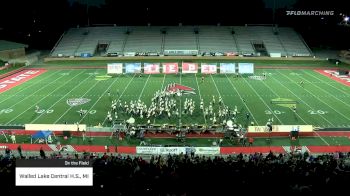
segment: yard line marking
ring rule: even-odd
[[[164,75],[162,84],[161,89],[162,92],[163,88],[165,81],[166,74],[164,74]]]
[[[32,96],[38,96],[34,93],[36,93],[49,85],[55,83],[53,82],[49,83],[48,83],[37,90],[29,95],[26,95],[26,97],[20,101],[15,103],[16,104],[12,105],[10,106],[12,107],[22,102]],[[64,76],[60,76],[59,78],[55,78],[57,79],[53,81],[55,81],[61,78],[62,77]]]
[[[220,97],[222,97],[220,91],[219,91],[217,86],[212,76],[212,74],[210,74],[211,77],[213,82]],[[224,102],[224,99],[222,99],[223,104],[226,105]]]
[[[82,121],[91,110],[99,101],[103,96],[111,87],[120,77],[118,77],[115,81],[110,84],[109,86],[102,94],[98,99],[90,108],[83,116],[80,120],[79,123],[83,122]],[[133,77],[134,79],[134,76]]]
[[[304,70],[303,70],[305,73],[315,78],[320,81],[322,81],[319,83],[326,84],[333,87],[333,88],[342,92],[348,95],[350,95],[348,92],[344,91],[339,88],[336,87],[330,84],[334,83],[339,84],[338,82],[324,82],[323,80],[317,77],[312,74],[308,73]],[[335,81],[331,79],[332,78],[328,78],[330,79],[333,81]],[[319,74],[322,76],[324,75]],[[329,77],[324,76],[327,78]]]
[[[341,113],[336,110],[328,104],[323,101],[316,96],[308,90],[304,88],[302,88],[306,91],[310,93],[309,94],[313,95],[313,96],[326,105],[337,113],[344,117],[345,118],[349,120],[350,120],[350,118],[347,117]],[[290,78],[288,76],[285,77]],[[285,74],[280,73],[283,75]],[[290,80],[292,81],[291,78]],[[278,70],[277,71],[278,73]]]
[[[255,118],[253,114],[245,102],[243,102],[243,99],[240,94],[236,88],[232,83],[232,82],[228,77],[226,73],[225,75],[226,77],[229,81],[234,90],[235,90],[240,98],[241,101],[245,106],[249,112],[252,116],[253,119],[257,126],[259,126],[258,123]]]
[[[82,73],[82,72],[78,74],[67,81],[58,87],[58,89],[56,86],[55,90],[54,90],[50,93],[44,97],[42,98],[34,104],[24,111],[18,115],[8,122],[5,124],[8,124],[19,117],[20,116],[30,109],[35,107],[35,105],[37,105],[39,103],[54,92],[66,84],[70,82],[69,81],[73,80],[76,77]],[[56,79],[57,80],[59,79],[64,76],[61,76]],[[22,102],[24,100],[23,98]]]
[[[256,91],[249,83],[249,82],[246,81],[244,77],[242,77],[243,79],[248,85],[256,94],[257,96],[258,94],[259,99],[268,107],[272,114],[273,115],[275,116],[278,121],[282,124],[284,124],[282,122],[278,117],[273,111],[262,98]]]
[[[124,94],[128,87],[134,79],[135,78],[135,74],[124,89],[123,91],[118,98],[117,100],[118,102],[123,95],[126,96],[130,96],[128,95],[124,95]],[[103,122],[102,125],[104,125],[104,124],[107,119],[107,117],[106,117]]]
[[[276,92],[267,85],[266,86],[265,82],[262,82],[265,86],[269,88],[271,91],[272,92],[277,96],[280,97]],[[306,122],[298,113],[294,113],[306,124],[309,124],[307,123]],[[293,111],[290,107],[289,109],[292,111]],[[277,79],[272,78],[275,80]],[[288,87],[287,89],[289,90]]]
[[[68,92],[58,100],[47,109],[47,110],[53,108],[53,106],[54,106],[59,102],[71,92],[78,87],[82,85],[84,81],[91,77],[93,75],[91,75],[87,77],[83,80],[77,85]],[[36,117],[33,121],[29,122],[32,124],[44,114],[45,113],[41,113],[40,115]],[[93,84],[93,87],[97,85],[96,84],[99,82],[96,82],[94,86]]]
[[[9,97],[5,99],[0,102],[0,104],[14,96],[19,96],[16,94],[18,94],[23,91],[29,89],[33,86],[36,85],[42,81],[50,77],[55,74],[57,74],[55,73],[60,71],[55,71],[55,72],[43,78],[36,82],[34,82],[29,86],[25,88],[22,89],[14,94],[6,95],[7,96]],[[52,82],[48,83],[46,84],[48,85],[54,83]],[[5,95],[2,94],[0,94],[0,97]],[[18,95],[21,96],[25,96],[23,95]],[[30,94],[29,96],[31,96]]]
[[[323,140],[325,139],[316,132],[318,131],[315,131],[316,135],[324,142],[329,146],[331,145],[325,140]]]
[[[33,96],[40,96],[35,94],[36,93],[40,91],[49,85],[55,83],[53,82],[52,83],[48,83],[40,88],[41,89],[36,90],[35,92],[30,94],[31,95],[26,95],[26,97],[20,101],[15,103],[16,104],[11,105],[11,108],[21,103],[25,100]],[[54,80],[55,81],[61,78],[61,77],[65,77],[63,76],[61,76],[57,78]],[[51,95],[50,94],[48,95],[41,95],[47,97],[47,96]]]
[[[348,104],[341,100],[337,98],[338,97],[333,95],[333,94],[329,94],[333,97],[334,97],[343,103],[348,106],[350,106],[350,104]],[[313,85],[325,92],[328,94],[328,92],[327,92],[321,88],[320,88],[316,85],[312,84]],[[306,73],[309,75],[319,80],[321,80],[315,77],[310,74]],[[338,89],[333,86],[328,84],[327,84],[327,85],[331,86],[336,89]],[[346,91],[345,93],[347,94]],[[339,88],[338,90],[340,90]],[[342,92],[344,92],[343,90]]]
[[[98,81],[93,85],[81,96],[78,97],[82,98],[84,96],[93,88],[99,83],[101,82],[99,81]],[[71,107],[63,113],[54,123],[55,124],[64,116],[74,107]],[[87,76],[90,77],[94,75],[92,75]]]
[[[144,86],[138,98],[139,101],[142,96],[144,90],[147,85],[149,79],[151,75],[149,74]]]
[[[179,126],[181,126],[182,111],[182,98],[181,100],[182,96],[179,97],[180,101],[180,108],[179,106],[180,110],[180,114],[179,117],[180,115],[179,120]],[[181,79],[182,73],[180,73],[180,85],[182,85],[181,82],[182,84]]]
[[[310,105],[298,96],[286,86],[273,77],[270,77],[279,83],[283,86],[296,97],[301,101],[307,105],[310,109],[313,109]],[[319,114],[320,118],[321,117],[326,121],[334,126],[331,122],[326,119],[326,118]],[[307,124],[297,113],[296,114]]]
[[[197,85],[200,98],[200,102],[202,99],[201,93],[198,83],[197,78],[197,74],[195,74],[196,82]],[[204,111],[202,111],[203,116],[205,123],[206,126],[207,124],[206,118],[204,114]]]

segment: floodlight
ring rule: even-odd
[[[349,21],[349,17],[347,15],[345,18],[344,16],[344,21],[347,22]]]

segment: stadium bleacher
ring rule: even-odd
[[[310,50],[309,50],[307,45],[305,44],[304,43],[300,35],[297,34],[292,28],[282,27],[280,28],[278,28],[279,34],[278,32],[278,36],[287,52],[287,55],[290,56],[310,56],[311,54]]]
[[[130,29],[130,33],[128,36],[125,46],[124,51],[127,52],[154,52],[161,53],[161,48],[163,36],[160,31],[158,27],[131,27]]]
[[[204,26],[201,26],[198,34],[199,42],[199,47],[201,52],[223,52],[221,53],[228,52],[238,52],[238,51],[231,29],[228,27],[205,26]]]
[[[250,30],[246,27],[233,27],[234,32],[235,30],[235,35],[234,35],[236,38],[238,47],[241,54],[250,54],[255,52],[252,46],[251,41],[254,39],[252,34]]]
[[[258,55],[259,51],[255,48],[254,44],[260,44],[266,51],[266,57],[273,53],[280,53],[281,56],[312,56],[312,52],[308,47],[301,36],[291,28],[283,27],[261,26],[235,26],[231,27],[227,26],[176,26],[160,27],[156,26],[144,27],[98,27],[72,28],[66,32],[56,45],[50,56],[95,56],[96,49],[100,43],[107,44],[106,54],[102,54],[102,56],[109,54],[121,54],[130,52],[139,53],[154,53],[163,54],[164,50],[195,50],[201,52],[199,54],[220,52],[221,53],[234,53],[244,55]]]
[[[124,43],[125,45],[125,40],[127,35],[125,34],[126,28],[124,27],[114,27],[110,28],[106,28],[104,33],[103,40],[105,40],[110,43],[106,53],[120,53],[123,51]]]
[[[199,48],[198,47],[196,43],[196,38],[193,27],[169,27],[166,29],[167,33],[165,34],[164,49],[167,50],[196,50]]]
[[[253,37],[254,37],[262,41],[265,46],[268,53],[281,53],[281,56],[286,56],[287,54],[280,41],[276,35],[274,35],[273,30],[273,29],[271,26],[270,28],[261,26],[252,26],[254,27],[249,27],[251,32],[253,33]]]
[[[54,49],[52,53],[51,52],[51,56],[60,56],[58,55],[67,56],[74,56],[75,52],[83,40],[84,38],[84,32],[85,32],[89,29],[87,28],[73,28],[68,31],[67,32],[60,41],[58,45]]]

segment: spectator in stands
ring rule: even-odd
[[[17,148],[17,150],[20,156],[20,158],[23,158],[21,145],[20,144]]]
[[[5,158],[10,158],[11,154],[11,150],[7,147],[5,150]]]
[[[40,149],[40,156],[42,159],[46,159],[46,156],[44,151],[42,147]]]
[[[233,185],[243,190],[250,188],[251,192],[258,192],[263,195],[264,190],[271,192],[269,187],[273,186],[273,190],[280,193],[297,192],[323,192],[332,191],[333,194],[338,190],[344,190],[344,185],[347,185],[350,179],[350,153],[345,154],[341,153],[333,153],[314,156],[307,153],[297,153],[275,154],[271,152],[268,154],[256,153],[248,155],[241,154],[224,157],[192,156],[184,155],[152,156],[148,162],[141,157],[136,157],[116,155],[107,156],[107,154],[89,156],[86,152],[84,158],[89,158],[93,164],[94,178],[94,188],[100,188],[103,184],[103,189],[112,190],[118,195],[228,195],[220,191],[225,191],[228,189],[215,189],[212,187],[229,187]],[[0,183],[2,187],[14,189],[15,157],[5,158],[0,155]],[[51,159],[60,159],[60,156],[47,156]],[[199,183],[201,187],[193,186],[193,182]],[[219,178],[231,180],[212,181]],[[35,157],[25,157],[30,159],[37,158]],[[87,187],[83,189],[90,191]]]

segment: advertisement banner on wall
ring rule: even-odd
[[[141,63],[125,63],[125,72],[128,73],[141,73]]]
[[[182,63],[182,73],[197,73],[198,71],[198,64],[196,63],[184,63],[186,62]]]
[[[238,63],[238,69],[240,74],[254,74],[254,64],[252,63]]]
[[[136,153],[139,154],[159,154],[159,147],[155,147],[141,146],[136,146]]]
[[[159,74],[160,72],[160,64],[158,63],[144,63],[144,73],[147,74]]]
[[[178,72],[178,63],[163,63],[163,73],[168,74],[177,74]]]
[[[122,74],[123,72],[123,64],[121,63],[109,63],[111,64],[107,64],[107,73],[110,74]]]
[[[217,66],[215,62],[215,64],[213,63],[211,64],[201,64],[201,73],[208,74],[213,74],[217,73]]]
[[[235,63],[220,63],[220,73],[226,74],[235,73],[236,71]]]
[[[184,147],[159,147],[159,154],[174,154],[178,155],[182,153],[183,154],[187,153],[186,152],[186,148]]]
[[[272,132],[286,132],[290,133],[291,131],[306,132],[313,132],[313,126],[311,125],[273,125],[272,128]],[[267,132],[268,130],[266,126],[249,126],[248,128],[248,132],[251,133],[260,133]]]
[[[136,149],[136,153],[139,154],[145,154],[156,155],[163,154],[161,155],[171,154],[175,154],[177,155],[183,153],[181,154],[186,154],[186,147],[153,147],[141,146],[137,146]]]
[[[216,155],[220,154],[220,147],[195,147],[195,154],[202,155]]]

